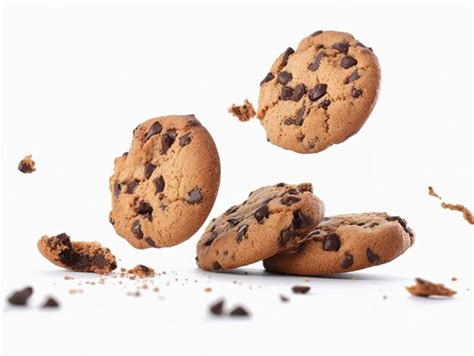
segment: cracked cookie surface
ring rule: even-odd
[[[321,275],[348,272],[386,263],[403,254],[414,242],[414,233],[407,225],[405,220],[397,216],[390,216],[385,213],[363,213],[342,215],[324,218],[322,222],[306,236],[306,241],[293,250],[285,252],[264,260],[264,268],[271,272],[286,274],[305,275]]]
[[[301,242],[304,236],[320,222],[324,214],[324,204],[313,194],[311,184],[307,183],[295,185],[281,183],[276,185],[263,187],[250,193],[249,197],[242,204],[232,206],[224,213],[209,224],[197,245],[197,263],[200,268],[214,271],[231,269],[253,263],[295,246]]]
[[[301,153],[317,153],[334,144],[341,143],[358,131],[368,118],[377,99],[380,79],[380,69],[377,58],[370,48],[365,46],[348,33],[329,31],[318,31],[303,39],[296,50],[289,48],[279,56],[261,83],[257,116],[267,132],[267,139],[275,145]]]
[[[148,120],[138,126],[134,131],[130,151],[115,159],[114,173],[110,179],[110,188],[112,196],[112,208],[109,218],[117,233],[128,241],[132,246],[142,249],[152,247],[167,247],[181,243],[193,235],[205,221],[215,201],[220,181],[220,162],[216,146],[210,134],[192,114],[187,116],[165,116]]]
[[[92,272],[102,274],[108,273],[114,270],[117,266],[115,257],[108,248],[103,247],[97,242],[93,242],[71,241],[69,235],[62,233],[58,235],[50,237],[45,235],[38,241],[37,246],[40,253],[47,259],[54,264],[60,267],[78,272]]]

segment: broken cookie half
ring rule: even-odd
[[[91,272],[101,274],[108,273],[116,269],[117,265],[115,257],[108,248],[103,247],[97,242],[93,242],[71,241],[69,235],[62,233],[58,235],[50,237],[45,235],[39,240],[37,245],[39,251],[44,257],[57,266],[67,269],[79,272]]]

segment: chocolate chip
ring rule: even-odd
[[[119,183],[115,183],[114,186],[114,196],[117,197],[120,195],[121,191],[121,185]]]
[[[58,304],[57,300],[52,297],[48,297],[44,303],[43,302],[42,308],[55,308],[59,307],[59,302]]]
[[[217,315],[219,316],[223,314],[224,300],[220,300],[211,305],[209,309],[210,311],[213,315]]]
[[[285,187],[286,185],[287,184],[282,182],[277,184],[276,183],[276,187]]]
[[[279,245],[282,246],[286,245],[287,242],[291,239],[296,236],[296,234],[293,230],[289,229],[285,229],[287,230],[282,230],[280,233],[279,241]]]
[[[317,84],[314,88],[309,91],[309,99],[313,101],[316,101],[322,97],[326,94],[327,86],[326,84]]]
[[[286,66],[289,58],[294,52],[294,50],[290,47],[288,48],[287,48],[283,54],[282,61],[280,68],[282,68]]]
[[[94,257],[91,263],[91,264],[96,266],[102,269],[103,268],[105,267],[106,263],[106,261],[104,255],[100,252],[94,256]]]
[[[145,178],[148,179],[149,179],[152,174],[156,168],[157,166],[151,163],[147,163],[145,166],[145,171],[144,169],[145,174]]]
[[[294,92],[294,91],[291,87],[285,86],[284,87],[283,85],[282,90],[280,97],[281,100],[291,100],[293,96]]]
[[[346,80],[346,84],[350,83],[360,78],[360,77],[357,71],[353,72]]]
[[[160,152],[162,155],[167,153],[167,152],[174,142],[176,138],[176,130],[174,129],[168,129],[165,134],[164,133],[161,137],[161,147]]]
[[[304,121],[304,116],[305,110],[306,108],[304,104],[298,111],[295,118],[294,123],[297,126],[302,126]]]
[[[245,238],[243,237],[247,237],[247,233],[248,229],[249,226],[246,224],[241,226],[240,226],[237,231],[237,243],[239,243]]]
[[[136,189],[139,184],[139,180],[137,180],[135,179],[127,184],[126,189],[126,193],[128,194],[132,194],[134,193]]]
[[[368,260],[371,264],[375,263],[379,261],[379,256],[373,252],[369,247],[367,250],[367,256]]]
[[[362,47],[367,49],[371,51],[372,53],[373,51],[374,50],[370,47],[365,46],[363,43],[359,42],[357,42],[356,45],[358,47]]]
[[[196,204],[201,202],[203,197],[201,192],[199,188],[195,188],[188,192],[188,196],[186,197],[186,201],[190,204]]]
[[[324,110],[328,110],[327,109],[331,103],[331,101],[327,99],[324,100],[324,101],[320,103],[318,107],[321,108],[323,108]]]
[[[294,229],[299,229],[304,228],[309,226],[313,223],[313,219],[309,216],[308,216],[303,213],[298,209],[299,210],[294,211],[293,214],[293,220],[292,224]]]
[[[298,102],[306,93],[306,88],[304,84],[298,84],[294,89],[293,94],[291,100]]]
[[[142,201],[139,205],[136,211],[137,211],[138,214],[143,215],[147,218],[151,220],[153,209],[147,202]]]
[[[358,63],[356,59],[350,56],[344,56],[341,61],[341,66],[346,69],[347,69],[357,64]]]
[[[148,236],[145,240],[148,245],[152,247],[157,248],[157,246],[154,240],[149,237]]]
[[[233,213],[238,210],[239,206],[238,205],[234,205],[236,206],[233,206],[226,210],[227,211],[223,214],[225,215],[229,215]]]
[[[346,42],[337,42],[332,45],[332,48],[336,49],[339,53],[343,53],[347,55],[349,47],[349,44]]]
[[[352,91],[351,94],[353,98],[357,98],[361,96],[363,92],[361,89],[357,89],[355,87],[351,89],[353,90]]]
[[[319,52],[316,56],[314,60],[308,67],[309,70],[311,71],[315,71],[319,68],[321,61],[326,55],[324,52]]]
[[[216,271],[222,270],[222,267],[216,260],[213,264],[212,268],[215,272]]]
[[[317,30],[319,31],[315,31],[311,36],[312,37],[322,34],[324,32],[321,30]]]
[[[240,216],[238,217],[227,219],[227,220],[231,225],[235,226],[241,222],[244,218],[245,217]]]
[[[277,82],[283,85],[285,85],[292,80],[292,74],[288,72],[284,71],[279,73],[277,78]]]
[[[264,79],[260,82],[260,85],[264,85],[263,84],[268,82],[272,80],[274,77],[275,76],[271,73],[268,73]]]
[[[284,295],[280,295],[279,297],[281,302],[288,302],[289,300],[289,298]]]
[[[284,124],[288,126],[291,125],[295,124],[295,120],[291,118],[287,118],[284,120]]]
[[[290,206],[295,203],[300,201],[301,200],[299,197],[292,195],[287,195],[280,199],[281,204],[288,206]]]
[[[249,312],[247,310],[240,306],[237,306],[231,311],[229,315],[234,316],[245,317],[249,316]]]
[[[141,224],[139,220],[136,220],[132,223],[131,228],[131,232],[135,235],[137,239],[142,239],[144,235],[141,229]]]
[[[157,121],[155,121],[150,127],[144,138],[145,142],[150,138],[155,135],[161,133],[162,129],[162,128],[161,124]]]
[[[413,232],[408,226],[406,220],[405,220],[399,216],[391,216],[386,219],[389,221],[397,221],[403,228],[411,237],[414,237],[414,233]]]
[[[350,253],[346,252],[344,258],[341,262],[340,265],[343,269],[347,269],[351,267],[353,264],[353,257]]]
[[[156,194],[157,193],[163,192],[163,191],[165,187],[165,182],[163,176],[159,176],[153,181],[155,185],[156,190]]]
[[[328,251],[338,251],[341,245],[340,238],[338,234],[334,233],[330,233],[326,235],[325,235],[323,239],[323,250]]]
[[[179,143],[181,147],[183,147],[187,145],[191,142],[191,133],[189,132],[183,135],[179,138]]]
[[[263,223],[264,218],[268,218],[268,206],[267,204],[263,204],[255,211],[254,215],[256,219],[259,223]]]
[[[8,298],[8,302],[12,305],[21,306],[25,306],[33,293],[33,288],[31,287],[27,287],[23,289],[22,290],[14,291],[10,297]]]
[[[308,286],[293,286],[292,289],[293,293],[298,294],[305,294],[310,291],[310,287]]]
[[[127,157],[128,155],[128,150],[126,153],[125,151],[122,155],[123,157]]]
[[[378,226],[379,224],[376,222],[374,222],[372,223],[366,227],[371,228]]]
[[[215,239],[216,239],[218,235],[215,231],[211,231],[209,234],[208,238],[205,240],[204,245],[206,246],[210,246]]]

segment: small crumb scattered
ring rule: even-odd
[[[249,102],[246,98],[243,105],[237,105],[233,104],[228,110],[229,113],[236,117],[241,121],[244,122],[249,120],[254,117],[255,117],[256,113],[252,103]]]
[[[289,298],[288,297],[284,295],[280,295],[279,297],[281,302],[289,302]]]
[[[141,287],[143,289],[148,289],[148,287],[149,289],[148,284],[144,283]]]
[[[234,308],[229,314],[231,316],[246,317],[250,316],[250,314],[247,309],[242,306],[238,306]]]
[[[455,204],[447,203],[443,201],[441,204],[442,208],[454,211],[458,211],[462,213],[464,218],[469,224],[474,225],[474,214],[467,208],[463,205],[459,204]],[[434,190],[430,185],[428,188],[428,194],[435,197],[439,199],[441,199],[441,198]]]
[[[212,292],[212,288],[208,287],[207,287],[203,290],[206,292]]]
[[[64,280],[74,280],[74,277],[66,275],[64,276]]]
[[[155,272],[154,269],[141,264],[139,264],[132,269],[128,270],[128,273],[140,278],[151,277],[155,276]]]
[[[127,295],[130,296],[136,297],[140,297],[140,295],[141,295],[139,291],[138,290],[134,292],[127,292]]]
[[[156,287],[154,288],[153,289],[154,292],[158,292],[161,290],[157,287]]]
[[[293,286],[292,289],[293,293],[298,294],[305,294],[310,291],[310,287],[308,286]]]
[[[428,194],[439,199],[442,199],[434,190],[432,186],[429,186],[428,189]]]
[[[14,291],[8,298],[7,300],[11,305],[20,306],[26,306],[30,297],[32,296],[33,292],[33,288],[29,286],[24,288],[23,289]]]
[[[58,308],[60,305],[58,301],[55,298],[51,297],[47,297],[46,301],[43,303],[42,308]]]
[[[457,292],[446,287],[442,284],[436,284],[426,280],[419,278],[415,278],[416,284],[412,286],[406,288],[408,292],[414,296],[425,297],[435,296],[452,297]]]
[[[451,281],[455,282],[455,281],[459,280],[457,278],[453,276],[451,279]]]
[[[224,303],[225,303],[224,299],[221,299],[216,302],[215,302],[209,307],[209,311],[214,315],[215,315],[219,316],[223,314]]]
[[[82,294],[83,292],[83,290],[81,289],[69,289],[69,294]]]
[[[18,166],[18,170],[25,174],[34,173],[32,172],[36,171],[35,165],[35,161],[32,159],[32,155],[28,155],[22,159],[19,163]]]

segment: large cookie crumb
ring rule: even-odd
[[[442,208],[455,211],[458,211],[462,213],[464,218],[469,224],[473,225],[474,223],[474,216],[472,212],[467,208],[464,206],[460,204],[454,204],[443,202],[442,201],[441,206]],[[428,188],[428,194],[441,200],[442,199],[434,190],[430,185]]]
[[[141,264],[140,264],[131,269],[127,271],[129,272],[127,273],[132,274],[140,278],[151,277],[155,276],[155,272],[154,269]]]
[[[33,288],[31,287],[25,287],[25,288],[13,292],[7,300],[11,305],[20,306],[25,306],[32,295],[33,293]]]
[[[40,253],[47,259],[54,264],[63,268],[79,272],[92,272],[100,274],[108,273],[115,269],[117,266],[115,257],[108,248],[103,247],[97,242],[73,242],[67,234],[63,233],[56,236],[44,236],[39,240],[37,245]]]
[[[36,171],[35,165],[35,161],[32,159],[32,155],[28,155],[22,159],[19,163],[18,166],[18,170],[25,174],[28,174],[33,172]]]
[[[416,284],[412,286],[406,288],[408,292],[414,296],[424,297],[437,296],[452,297],[457,292],[446,287],[442,284],[436,284],[420,278],[415,278]]]
[[[248,121],[252,118],[255,117],[256,113],[252,103],[249,102],[248,99],[244,99],[244,104],[239,106],[234,104],[228,109],[228,112],[237,117],[240,121],[245,122],[243,121]]]

